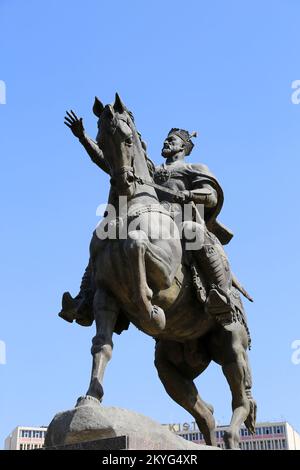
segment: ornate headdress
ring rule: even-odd
[[[168,132],[168,137],[171,135],[176,135],[184,142],[185,146],[185,150],[186,156],[190,155],[191,152],[194,146],[194,144],[190,138],[197,137],[197,132],[192,132],[191,134],[186,130],[177,128],[173,128]]]

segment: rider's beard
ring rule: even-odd
[[[168,147],[163,147],[161,154],[164,158],[167,158],[172,157],[176,153],[178,152],[173,152],[175,151]]]

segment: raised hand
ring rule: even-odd
[[[69,127],[74,135],[79,138],[84,136],[84,128],[82,118],[78,118],[75,113],[71,110],[70,112],[66,111],[66,114],[64,124]]]

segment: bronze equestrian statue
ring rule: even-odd
[[[79,294],[73,299],[67,291],[63,296],[60,317],[86,326],[96,322],[96,334],[92,345],[93,364],[90,384],[86,395],[101,400],[103,396],[103,379],[105,368],[112,355],[112,334],[124,331],[131,321],[138,329],[156,339],[155,364],[160,378],[168,394],[194,417],[208,445],[216,445],[213,407],[202,400],[193,382],[207,367],[212,360],[221,365],[231,390],[233,415],[224,439],[227,448],[238,448],[240,427],[244,423],[251,433],[255,431],[256,405],[251,393],[252,382],[247,350],[250,345],[250,336],[245,313],[239,293],[252,300],[231,271],[223,246],[231,240],[233,234],[216,219],[223,205],[223,191],[217,180],[204,164],[188,164],[185,159],[193,149],[192,134],[177,128],[171,129],[161,150],[166,162],[156,168],[146,153],[146,146],[136,128],[133,116],[116,93],[115,104],[104,106],[97,97],[92,110],[98,119],[98,133],[95,141],[86,135],[82,122],[73,111],[67,112],[65,123],[79,139],[94,163],[110,175],[111,187],[105,217],[94,232],[90,246],[90,259],[83,277]],[[187,217],[181,217],[185,208],[189,209]]]

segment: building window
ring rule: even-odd
[[[285,449],[286,447],[286,442],[283,438],[282,443],[282,448]]]
[[[280,450],[282,448],[281,441],[282,440],[278,440],[278,445]]]
[[[23,450],[23,444],[20,444],[20,450]]]
[[[271,449],[274,450],[275,448],[275,443],[273,439],[271,442]]]

